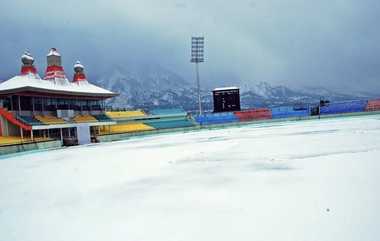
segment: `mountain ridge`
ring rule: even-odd
[[[182,108],[188,111],[196,110],[197,106],[197,91],[194,85],[187,81],[177,73],[157,65],[141,65],[128,68],[116,67],[112,70],[94,78],[96,84],[121,94],[107,103],[116,108],[140,108],[144,109],[161,108]],[[274,85],[264,81],[242,81],[236,86],[240,86],[242,108],[269,107],[279,105],[286,105],[302,103],[317,103],[322,97],[334,101],[357,99],[374,98],[375,95],[368,93],[341,93],[322,87],[308,87],[292,88],[281,85]],[[212,110],[212,95],[210,87],[201,90],[203,107],[207,110]]]

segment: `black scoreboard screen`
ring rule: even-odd
[[[240,98],[239,89],[234,87],[232,88],[218,88],[213,90],[213,92],[214,112],[223,112],[236,111],[240,111]]]

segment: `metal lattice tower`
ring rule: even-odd
[[[201,93],[200,86],[199,68],[198,64],[202,62],[204,62],[204,37],[192,37],[191,42],[191,63],[195,63],[196,69],[196,79],[197,83],[198,99],[199,111],[199,115],[203,114],[202,113]]]

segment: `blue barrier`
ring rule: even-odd
[[[367,101],[363,101],[359,100],[360,101],[348,101],[342,102],[330,103],[325,106],[320,107],[320,113],[321,115],[328,114],[350,113],[351,112],[364,112],[367,105]]]
[[[233,122],[237,122],[240,120],[234,114],[233,112],[225,112],[221,113],[208,113],[200,116],[196,116],[195,119],[198,123],[202,125],[217,124],[229,123]]]
[[[300,108],[300,107],[287,106],[283,106],[281,107],[277,107],[271,108],[272,116],[273,119],[278,118],[283,118],[298,117],[302,117],[309,116],[310,114],[310,110],[308,107],[304,107]]]

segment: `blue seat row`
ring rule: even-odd
[[[308,116],[310,115],[310,111],[308,107],[306,108],[300,108],[298,107],[296,108],[292,106],[283,106],[281,107],[277,107],[271,108],[272,116],[273,119],[277,118],[281,118],[300,117]]]
[[[239,120],[237,116],[232,112],[225,112],[223,113],[210,113],[204,114],[200,116],[196,116],[195,119],[198,123],[202,125],[215,124],[221,124],[225,123],[238,122]]]
[[[359,100],[357,101],[350,101],[340,102],[330,103],[327,105],[320,108],[320,112],[322,115],[325,114],[337,114],[341,113],[360,112],[365,111],[365,109],[367,105],[367,101],[363,101]]]
[[[17,118],[18,119],[26,124],[31,125],[43,125],[45,124],[31,116],[24,116],[18,115]]]

